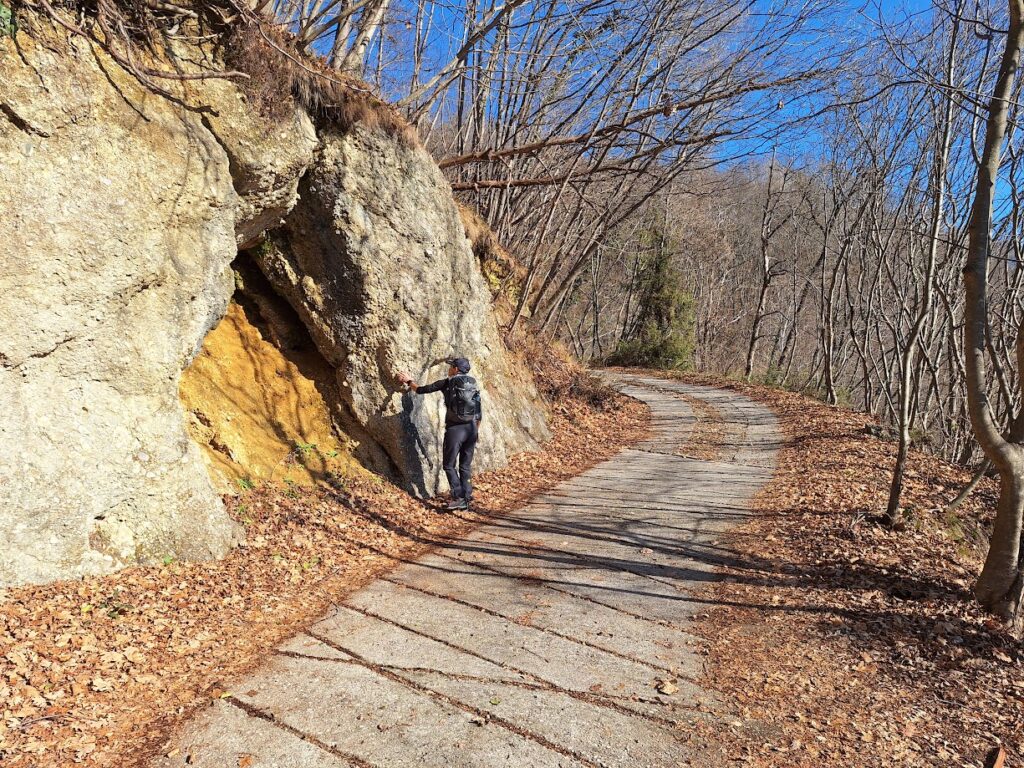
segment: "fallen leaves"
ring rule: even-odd
[[[92,680],[90,686],[94,692],[106,692],[114,690],[114,685],[111,681],[104,678],[97,674]]]
[[[680,446],[677,452],[684,457],[707,461],[715,461],[720,458],[729,435],[729,428],[718,409],[703,399],[675,393],[677,397],[686,401],[690,406],[696,418],[686,443]]]
[[[912,452],[905,485],[906,530],[893,531],[875,522],[885,504],[896,443],[874,437],[870,418],[789,392],[689,376],[695,382],[729,386],[772,406],[788,439],[780,453],[776,477],[755,500],[757,515],[731,533],[723,543],[734,555],[723,580],[699,596],[719,604],[697,625],[706,643],[706,685],[741,703],[751,726],[716,733],[725,758],[764,768],[796,768],[825,765],[890,768],[894,765],[978,768],[994,743],[1006,752],[1005,764],[1020,764],[1024,716],[1024,674],[1021,643],[975,606],[970,593],[995,501],[995,484],[986,479],[953,515],[941,510],[970,477],[970,472],[923,453]]]

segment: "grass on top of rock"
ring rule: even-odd
[[[515,304],[520,297],[526,274],[526,269],[502,246],[494,232],[478,212],[465,203],[457,200],[457,206],[464,229],[488,286],[500,322],[511,317]]]
[[[617,408],[620,396],[613,388],[594,376],[570,354],[566,348],[557,341],[545,341],[531,329],[521,325],[505,336],[506,347],[519,362],[530,370],[538,389],[549,405],[564,411],[564,405],[578,400],[591,407],[605,410]]]
[[[271,119],[287,118],[299,107],[322,126],[348,133],[357,125],[372,131],[380,131],[409,147],[422,146],[417,131],[394,106],[380,97],[364,80],[329,67],[323,58],[305,50],[297,37],[272,19],[242,4],[212,0],[188,0],[172,4],[111,0],[97,3],[81,0],[39,5],[31,0],[8,0],[8,4],[0,3],[0,34],[14,35],[19,29],[56,47],[59,36],[86,40],[102,49],[151,92],[202,110],[202,89],[193,87],[204,80],[222,79],[234,82],[254,110]]]

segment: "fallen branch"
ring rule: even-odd
[[[952,501],[946,504],[943,511],[948,513],[958,508],[970,495],[981,480],[989,470],[991,465],[989,460],[985,459],[975,474]]]
[[[1002,746],[999,746],[992,749],[986,759],[984,766],[984,768],[1004,768],[1005,765],[1006,753]]]
[[[37,723],[50,720],[57,720],[64,716],[62,712],[57,714],[54,714],[41,716],[24,720],[16,726],[16,730],[22,731]]]

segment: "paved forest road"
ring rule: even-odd
[[[699,747],[685,738],[691,722],[722,705],[694,683],[702,670],[687,633],[688,618],[705,607],[687,599],[691,586],[713,578],[715,566],[732,555],[716,544],[720,533],[746,515],[750,498],[771,475],[777,441],[776,421],[766,409],[733,392],[633,376],[609,375],[625,392],[649,402],[653,415],[653,437],[552,490],[517,512],[479,528],[458,545],[446,545],[350,596],[334,613],[282,646],[260,671],[232,687],[233,695],[200,714],[177,739],[178,754],[155,763],[162,768],[186,764],[211,768],[292,768],[434,766],[440,767],[679,766],[700,760]],[[697,416],[700,433],[716,446],[716,457],[685,458]],[[678,689],[666,696],[655,687],[668,679]]]

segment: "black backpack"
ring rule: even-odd
[[[474,378],[467,375],[461,374],[450,378],[447,393],[447,399],[448,421],[471,423],[479,418],[481,414],[481,398],[479,386]]]

